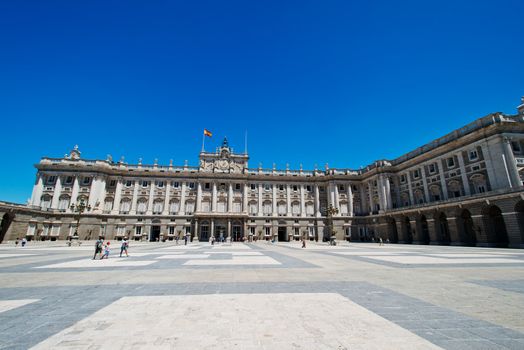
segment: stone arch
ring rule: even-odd
[[[429,190],[430,196],[432,201],[438,201],[442,199],[441,187],[440,186],[436,184],[432,184],[431,186],[430,184]]]
[[[486,177],[485,175],[476,173],[470,177],[470,183],[472,184],[473,188],[473,192],[474,194],[483,193],[487,191],[488,189]]]
[[[434,217],[435,221],[435,230],[437,234],[437,239],[440,244],[443,244],[448,245],[451,243],[451,239],[449,227],[447,217],[445,213],[443,212],[438,213],[438,211]]]
[[[515,204],[515,211],[517,219],[519,229],[522,240],[524,241],[524,200],[521,200]]]
[[[448,190],[448,194],[449,198],[456,198],[461,196],[462,195],[462,191],[460,182],[456,180],[452,180],[448,182],[447,186]]]
[[[464,209],[457,215],[457,229],[459,234],[459,238],[462,243],[469,246],[475,246],[477,242],[476,232],[470,210]]]
[[[207,220],[202,220],[199,225],[198,228],[200,232],[197,233],[200,241],[208,241],[210,237],[210,222]]]
[[[11,212],[8,212],[3,215],[2,220],[0,224],[0,242],[1,244],[6,235],[9,228],[15,217],[15,214]]]
[[[483,222],[487,237],[487,242],[494,244],[501,247],[506,247],[509,241],[506,227],[502,213],[501,209],[495,205],[491,205],[486,207],[482,210],[482,214]]]
[[[402,239],[406,244],[411,244],[413,241],[412,229],[409,217],[405,216],[401,219],[401,223]]]
[[[429,244],[430,242],[429,228],[426,216],[423,214],[418,217],[417,222],[417,227],[419,232],[417,232],[417,239],[420,244]]]
[[[388,218],[387,219],[387,239],[388,237],[390,243],[398,243],[398,233],[396,224],[396,220],[392,217]]]

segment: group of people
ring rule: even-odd
[[[110,243],[108,240],[104,245],[104,240],[100,237],[95,243],[95,252],[93,258],[94,261],[98,255],[96,254],[100,255],[100,260],[104,259],[104,258],[108,259],[111,251],[110,247]],[[127,258],[129,256],[128,252],[129,244],[127,238],[123,238],[120,248],[120,258],[124,252]]]
[[[19,238],[17,238],[16,237],[15,244],[17,247],[20,242],[22,247],[23,247],[27,244],[27,240],[24,236],[24,238],[21,239],[23,240],[19,240]]]

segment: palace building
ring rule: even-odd
[[[325,240],[335,235],[338,240],[364,241],[381,238],[393,243],[438,244],[524,247],[524,98],[516,115],[492,113],[393,160],[379,160],[359,170],[331,168],[308,170],[249,168],[247,153],[235,153],[225,139],[215,152],[200,152],[199,167],[156,164],[129,164],[122,161],[84,159],[77,147],[62,159],[45,157],[36,165],[37,173],[30,202],[26,205],[0,202],[0,240],[22,237],[39,240],[94,239],[101,235],[107,239],[170,240],[187,236],[194,240],[207,241],[213,236],[235,241],[274,238],[280,241],[303,238]]]

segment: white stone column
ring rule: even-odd
[[[146,213],[146,215],[152,215],[153,209],[154,194],[155,186],[155,182],[156,181],[152,180],[150,182],[150,188],[148,201],[148,205]]]
[[[229,212],[229,213],[233,212],[233,207],[232,209],[233,203],[233,185],[234,184],[230,183],[228,185],[228,205],[227,212]]]
[[[373,204],[373,184],[373,180],[372,180],[368,182],[368,186],[369,192],[368,191],[369,202],[370,212],[374,211]]]
[[[338,185],[337,183],[334,183],[333,186],[334,207],[340,209],[340,200]],[[339,213],[335,216],[340,216],[340,211],[339,209]]]
[[[211,210],[212,212],[216,212],[217,210],[217,186],[216,182],[213,182],[212,185],[212,206]]]
[[[98,198],[99,192],[99,185],[100,181],[98,176],[93,176],[91,183],[89,195],[88,204],[89,205],[93,208],[94,208]]]
[[[421,175],[423,183],[423,186],[425,198],[425,202],[428,203],[430,202],[430,195],[427,180],[427,175],[425,169],[425,168],[424,164],[421,168]]]
[[[202,197],[202,186],[200,181],[198,181],[197,184],[197,189],[196,206],[196,212],[200,212],[202,211],[201,207]]]
[[[392,209],[393,207],[393,205],[391,195],[391,187],[390,183],[389,178],[388,176],[384,176],[384,178],[383,183],[384,181],[385,198],[387,203],[385,209]]]
[[[406,173],[408,185],[408,189],[410,201],[410,205],[414,205],[414,198],[412,186],[411,181],[411,171],[409,171]]]
[[[114,203],[113,207],[112,214],[118,214],[120,209],[121,196],[122,190],[122,179],[119,178],[117,181],[116,189],[115,190]]]
[[[258,188],[258,216],[262,216],[263,214],[263,185],[264,184],[261,183],[257,184]]]
[[[34,206],[40,206],[41,202],[41,198],[43,193],[44,186],[43,183],[43,179],[41,174],[37,174],[37,180],[35,185],[34,185],[31,199],[30,203]]]
[[[273,197],[272,206],[272,214],[273,216],[277,216],[278,215],[277,208],[277,198],[276,185],[274,184],[272,184],[272,199]]]
[[[139,188],[139,180],[135,179],[134,182],[133,195],[131,205],[130,214],[135,216],[137,208],[137,204]]]
[[[382,175],[378,175],[377,180],[377,192],[379,199],[380,210],[385,210],[386,206],[385,194],[383,180]]]
[[[305,201],[305,191],[304,186],[302,183],[299,188],[300,188],[300,209],[301,217],[305,217],[306,216]]]
[[[106,195],[106,178],[104,177],[100,177],[99,180],[99,189],[97,197],[98,207],[98,212],[102,212],[103,211]],[[96,207],[96,202],[95,205]]]
[[[320,209],[320,203],[319,192],[319,188],[318,184],[316,184],[314,185],[315,195],[315,215],[316,217],[320,217],[321,216]]]
[[[332,186],[331,182],[328,182],[327,185],[326,189],[327,199],[327,205],[328,207],[333,205],[332,187]]]
[[[438,163],[439,172],[441,189],[442,191],[443,199],[446,200],[448,199],[448,192],[447,187],[444,170],[444,160],[442,159],[440,159]],[[488,165],[487,162],[486,165]]]
[[[57,175],[56,178],[56,182],[54,188],[53,196],[51,206],[52,209],[58,209],[59,203],[59,198],[61,194],[62,187],[61,182],[61,176]]]
[[[484,162],[486,165],[486,170],[488,173],[488,182],[491,189],[492,190],[494,190],[498,188],[498,180],[495,174],[495,172],[493,168],[493,160],[491,157],[491,153],[488,148],[486,143],[484,143],[480,146],[482,150],[482,157],[484,158]]]
[[[461,177],[463,184],[464,191],[466,196],[469,196],[471,193],[469,184],[469,180],[468,180],[463,158],[462,156],[462,152],[456,154],[458,161],[461,174]]]
[[[169,213],[170,194],[171,190],[171,183],[170,181],[166,181],[165,191],[166,191],[165,195],[164,204],[162,215],[168,215]]]
[[[348,207],[348,215],[350,216],[354,216],[353,196],[352,188],[352,184],[350,183],[348,184],[347,185],[347,189]]]
[[[210,228],[210,237],[214,237],[215,233],[214,235],[214,227],[215,229],[214,223],[214,219],[209,220],[211,221]]]
[[[291,187],[288,183],[286,186],[286,216],[292,216],[291,207]]]
[[[186,192],[186,183],[185,181],[181,181],[181,195],[179,211],[179,215],[185,215],[185,210]]]
[[[367,205],[367,201],[365,191],[365,183],[361,182],[359,185],[360,194],[361,208],[361,214],[367,212],[367,207],[368,209],[369,205]]]
[[[504,156],[508,173],[511,181],[510,187],[517,187],[522,185],[522,184],[516,163],[516,161],[511,144],[511,139],[507,137],[503,137],[503,144]]]
[[[74,204],[76,205],[79,192],[80,188],[79,183],[78,176],[76,176],[75,175],[72,189],[71,200],[70,204]]]
[[[243,198],[242,203],[243,201],[242,208],[244,213],[248,213],[249,209],[248,208],[248,185],[246,182],[243,187]]]

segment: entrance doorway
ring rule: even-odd
[[[2,220],[0,226],[0,243],[2,242],[13,220],[14,220],[15,214],[14,214],[10,212],[9,213],[5,213],[2,218]]]
[[[203,223],[200,228],[200,241],[208,241],[209,239],[209,226],[206,221],[206,223]]]
[[[215,227],[215,233],[214,231],[215,238],[218,242],[222,241],[222,237],[224,241],[226,239],[228,235],[227,233],[226,226],[222,224],[217,224]]]
[[[153,226],[151,227],[150,238],[150,242],[155,242],[159,241],[160,235],[160,226]]]
[[[232,228],[232,239],[235,241],[241,241],[242,239],[242,230],[241,226],[235,225]]]
[[[278,229],[278,241],[287,241],[287,228],[284,226],[279,226]]]

